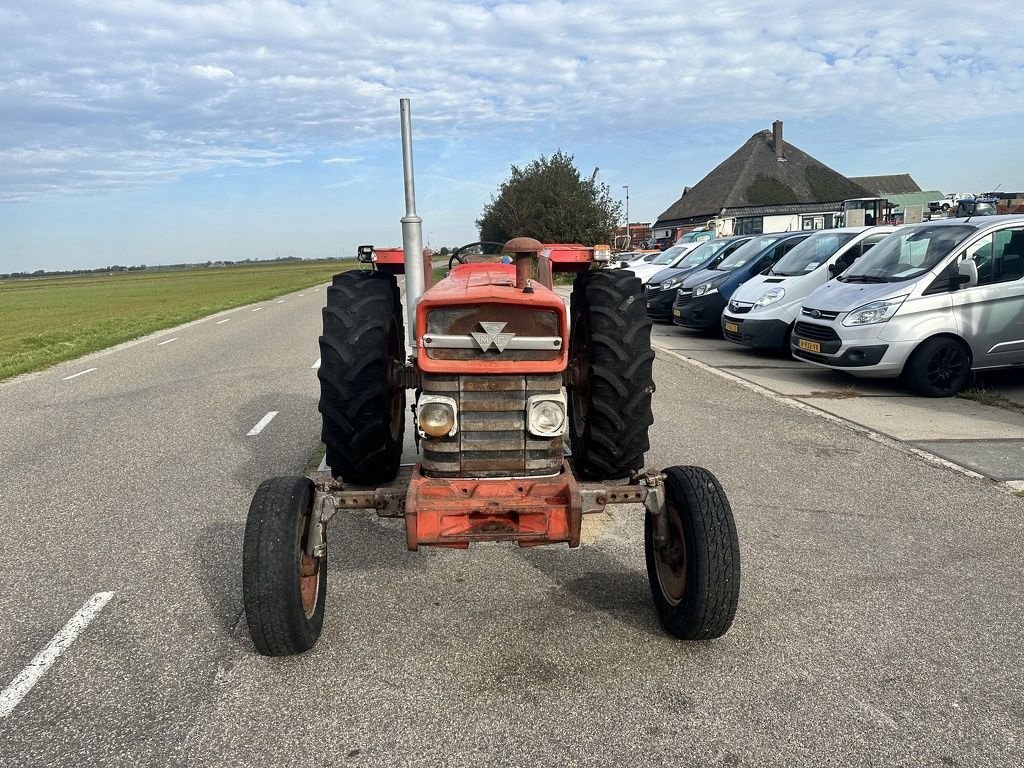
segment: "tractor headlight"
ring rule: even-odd
[[[594,255],[593,257],[595,262],[607,262],[610,260],[611,250],[608,245],[595,245],[593,251]]]
[[[527,429],[533,435],[540,437],[556,437],[564,433],[566,422],[566,402],[564,393],[531,396],[527,402]]]
[[[417,419],[418,431],[421,437],[442,437],[455,435],[457,431],[457,403],[453,398],[445,396],[422,394],[417,404]]]

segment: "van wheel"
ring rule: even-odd
[[[967,349],[959,340],[947,337],[939,337],[926,340],[913,353],[904,370],[904,377],[909,388],[917,394],[929,397],[946,397],[953,396],[965,386],[970,372],[970,362]]]

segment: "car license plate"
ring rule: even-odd
[[[680,309],[673,309],[673,315],[676,317],[681,317],[681,313],[682,314]]]
[[[729,322],[726,322],[724,325],[726,332],[737,333],[739,329],[737,324]]]
[[[799,339],[799,348],[815,353],[820,353],[821,349],[820,343],[803,339]]]

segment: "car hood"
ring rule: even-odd
[[[809,309],[817,309],[835,312],[849,312],[868,303],[907,295],[914,285],[916,281],[904,281],[896,283],[845,283],[834,279],[807,295],[802,306]]]
[[[717,285],[727,279],[733,273],[710,269],[702,269],[690,275],[680,287],[685,290],[691,290],[696,286],[706,282],[711,282]]]
[[[685,270],[674,267],[667,267],[651,276],[649,280],[650,283],[661,283],[674,277],[687,273],[690,270]]]

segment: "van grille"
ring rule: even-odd
[[[795,328],[795,334],[799,337],[823,342],[838,341],[839,337],[832,327],[802,322],[797,322]]]
[[[811,308],[801,307],[802,315],[827,320],[833,320],[838,316],[839,312],[837,311],[829,311]]]
[[[559,472],[563,458],[563,438],[536,438],[526,432],[526,401],[531,395],[560,393],[562,383],[560,374],[522,376],[474,375],[423,375],[423,392],[453,397],[459,405],[458,430],[454,437],[424,438],[422,466],[425,474],[432,477],[521,477],[550,475]]]

